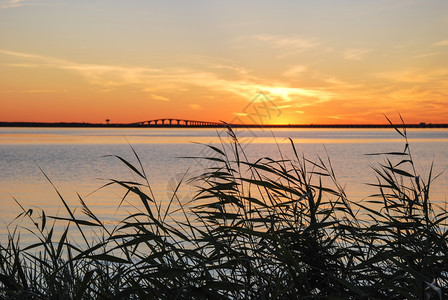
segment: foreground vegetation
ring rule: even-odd
[[[299,154],[291,140],[292,159],[273,159],[266,157],[253,161],[248,160],[233,131],[228,128],[229,141],[219,147],[206,145],[213,155],[196,159],[210,163],[199,176],[190,180],[197,188],[197,194],[186,203],[176,191],[183,183],[179,182],[171,198],[158,201],[154,198],[148,179],[136,153],[136,164],[117,156],[135,175],[135,180],[113,180],[104,186],[117,185],[125,192],[121,202],[139,200],[139,206],[115,226],[107,225],[94,214],[80,197],[83,214],[75,213],[59,194],[67,212],[67,217],[49,217],[43,212],[37,217],[24,207],[22,217],[32,220],[36,243],[21,249],[18,230],[10,228],[9,240],[0,244],[0,297],[10,299],[238,299],[299,299],[314,298],[354,299],[441,299],[447,295],[448,277],[447,208],[430,201],[430,187],[435,177],[431,168],[425,180],[416,172],[405,129],[394,128],[403,137],[404,149],[400,152],[381,153],[383,163],[372,167],[378,181],[371,184],[379,191],[359,204],[349,200],[337,181],[330,160],[311,161]],[[65,222],[66,229],[59,235],[54,234],[55,223]],[[76,242],[70,235],[73,229],[78,231],[83,242]]]

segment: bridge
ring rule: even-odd
[[[165,126],[165,127],[169,126],[178,127],[183,126],[181,127],[187,126],[198,127],[202,126],[207,127],[207,126],[211,127],[224,126],[224,123],[220,122],[212,122],[206,121],[190,120],[170,118],[165,118],[163,119],[156,119],[138,122],[130,124],[131,125],[148,126]]]

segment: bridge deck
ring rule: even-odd
[[[165,118],[163,119],[156,119],[144,121],[133,123],[130,125],[152,126],[177,126],[175,127],[182,126],[224,126],[224,123],[220,122],[213,122],[205,121],[191,120],[181,119],[169,118]]]

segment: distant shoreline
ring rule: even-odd
[[[212,125],[185,125],[153,124],[149,125],[133,124],[115,124],[93,123],[83,123],[61,122],[46,123],[44,122],[0,122],[0,127],[33,127],[40,128],[44,127],[57,128],[219,128],[226,127],[226,124]],[[388,124],[286,124],[282,125],[276,124],[228,124],[233,128],[392,128],[392,125]],[[403,127],[410,128],[448,128],[448,124],[419,123],[421,124],[408,124],[404,125],[400,124],[394,126],[401,128]]]

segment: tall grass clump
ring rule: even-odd
[[[436,177],[431,166],[425,179],[417,173],[404,127],[394,127],[405,143],[402,151],[369,154],[381,158],[381,163],[371,166],[377,180],[371,184],[378,192],[360,203],[350,200],[339,183],[329,158],[310,160],[299,153],[291,139],[291,158],[282,153],[278,159],[267,157],[249,160],[233,129],[228,127],[228,140],[219,145],[204,145],[214,154],[194,158],[206,166],[198,176],[180,181],[169,199],[156,200],[152,192],[150,182],[135,151],[135,162],[116,156],[133,173],[132,180],[112,179],[102,187],[117,186],[124,192],[120,204],[129,203],[134,207],[123,220],[112,226],[101,221],[80,197],[82,214],[71,209],[58,192],[67,213],[66,217],[46,216],[43,211],[36,219],[31,210],[24,208],[20,219],[27,218],[33,226],[28,229],[36,238],[36,242],[21,249],[19,229],[11,228],[8,241],[0,243],[0,298],[59,299],[296,299],[319,298],[344,299],[443,299],[447,294],[448,277],[447,207],[430,201],[430,187]],[[187,182],[196,187],[196,194],[185,202],[177,192]],[[61,223],[66,225],[62,233],[55,234],[55,225]],[[75,231],[82,240],[75,240],[70,233]]]

